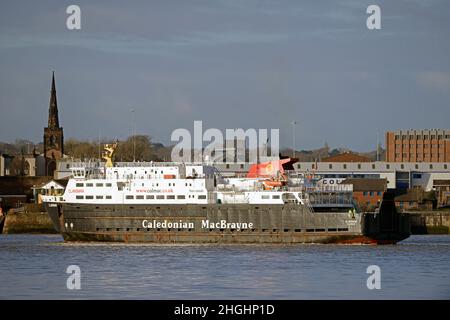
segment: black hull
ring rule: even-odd
[[[244,204],[178,205],[137,205],[133,206],[111,205],[65,204],[46,204],[47,210],[57,231],[62,234],[65,241],[89,241],[163,243],[276,243],[280,244],[299,243],[341,243],[386,244],[395,243],[409,237],[409,216],[396,213],[389,216],[390,225],[386,223],[387,216],[365,213],[351,217],[346,213],[327,212],[311,213],[305,206],[291,205],[248,205]],[[253,223],[252,227],[246,229],[228,228],[208,228],[201,225],[205,220],[216,223],[223,221],[234,223]],[[143,220],[172,223],[172,225],[153,226],[143,225]],[[174,225],[180,221],[194,225]]]

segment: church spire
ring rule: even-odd
[[[54,72],[53,70],[52,79],[52,83],[50,100],[49,109],[48,127],[51,128],[59,128],[58,110],[57,105],[56,89],[55,84]]]

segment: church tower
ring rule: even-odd
[[[49,108],[48,127],[44,127],[44,146],[45,168],[45,172],[47,176],[52,176],[56,168],[56,160],[61,159],[64,153],[64,147],[63,128],[59,126],[58,110],[57,103],[56,91],[54,73],[53,71]]]

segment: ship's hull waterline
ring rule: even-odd
[[[367,244],[392,244],[407,238],[410,234],[409,229],[409,217],[394,211],[380,214],[363,213],[352,216],[346,212],[311,212],[306,206],[295,204],[273,205],[225,204],[191,205],[151,205],[145,204],[127,205],[47,203],[46,207],[56,230],[61,233],[65,241],[99,241],[141,243],[221,243],[225,244],[262,243],[286,244],[301,243],[344,243]]]

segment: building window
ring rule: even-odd
[[[386,169],[390,169],[390,164],[386,164]]]
[[[374,192],[372,190],[370,193],[370,196],[373,196],[374,194]]]
[[[78,195],[76,197],[77,200],[84,199],[84,196]]]
[[[136,198],[138,200],[143,200],[144,198],[144,196],[142,195],[137,195]]]
[[[372,164],[372,169],[375,169],[375,164]]]
[[[206,195],[200,195],[199,194],[198,199],[206,199]]]
[[[96,187],[103,187],[103,183],[96,183]]]
[[[418,169],[418,164],[415,164],[415,169]]]
[[[226,168],[229,169],[230,167],[230,165],[228,164],[226,164]]]
[[[126,198],[127,199],[129,200],[134,199],[134,196],[132,195],[127,195]]]
[[[185,199],[185,195],[179,195],[178,194],[177,199]]]
[[[329,164],[329,169],[332,169],[332,164]]]
[[[447,164],[444,164],[444,169],[447,169]]]
[[[361,164],[358,164],[358,169],[361,169]]]
[[[158,195],[157,194],[156,199],[164,199],[164,195]]]
[[[367,196],[368,192],[366,191],[364,191],[363,194],[363,196]]]
[[[301,169],[301,165],[299,163],[297,166],[297,169]]]
[[[87,199],[91,200],[92,198],[93,200],[93,196],[91,195],[87,195],[86,198]]]
[[[82,183],[76,183],[76,187],[82,187],[85,185]]]
[[[401,164],[400,168],[401,166],[401,169],[404,169],[404,164]]]
[[[167,199],[174,200],[175,198],[175,196],[173,195],[167,195]]]
[[[106,183],[106,187],[112,187],[112,184],[110,183]]]
[[[273,194],[272,199],[280,199],[280,195],[274,195]]]
[[[378,196],[381,196],[382,194],[381,190],[380,192],[379,190],[377,193]]]
[[[154,195],[148,195],[147,194],[146,199],[154,199]]]
[[[429,166],[430,169],[433,169],[433,165],[431,163]]]
[[[343,169],[347,169],[347,164],[343,164]]]
[[[97,194],[96,199],[103,199],[103,196],[99,195],[98,196]]]
[[[108,195],[107,194],[106,199],[112,199],[112,196]]]

